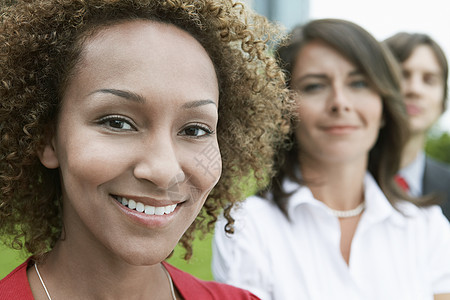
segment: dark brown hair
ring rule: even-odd
[[[380,130],[376,143],[369,153],[368,169],[392,205],[398,200],[408,198],[396,185],[393,179],[399,168],[401,153],[409,135],[407,123],[407,118],[400,90],[400,68],[390,52],[370,34],[358,25],[347,21],[334,19],[322,19],[312,21],[302,26],[297,26],[291,31],[289,39],[286,43],[281,44],[277,51],[279,62],[286,74],[288,86],[290,85],[290,77],[300,51],[304,46],[313,41],[322,41],[336,50],[356,66],[362,73],[366,75],[371,85],[382,98],[384,126]],[[279,208],[287,215],[286,206],[289,195],[282,189],[283,181],[287,178],[296,182],[303,183],[295,171],[299,166],[298,154],[300,150],[294,133],[290,135],[294,147],[284,152],[284,161],[276,177],[272,180],[270,192]]]
[[[409,58],[412,53],[418,46],[423,45],[429,46],[435,56],[437,60],[442,73],[442,78],[444,87],[443,94],[443,103],[442,112],[444,112],[446,108],[446,101],[448,94],[448,63],[445,55],[443,51],[436,41],[433,40],[429,35],[420,33],[412,33],[400,32],[385,40],[384,42],[389,48],[400,63],[404,62]]]
[[[61,186],[58,171],[46,169],[39,161],[37,154],[42,147],[48,131],[56,122],[64,88],[79,60],[86,37],[102,27],[136,19],[151,20],[173,24],[193,35],[204,47],[213,61],[219,82],[219,120],[217,132],[223,163],[222,177],[206,201],[200,214],[181,239],[181,243],[186,249],[186,259],[192,255],[191,244],[195,230],[209,231],[222,209],[229,225],[234,224],[229,212],[233,203],[243,198],[244,185],[240,182],[253,173],[261,185],[272,168],[273,157],[282,146],[289,127],[286,111],[290,111],[290,103],[282,72],[271,55],[266,43],[269,36],[276,37],[279,31],[265,19],[245,9],[243,5],[230,0],[89,0],[18,0],[3,4],[1,9],[0,64],[0,235],[10,237],[9,244],[16,248],[22,248],[24,244],[28,252],[39,255],[52,248],[61,235],[63,225],[61,217]]]

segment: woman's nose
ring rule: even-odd
[[[344,88],[340,86],[332,86],[331,92],[329,97],[328,106],[328,110],[332,113],[341,113],[345,111],[346,112],[350,111],[351,107],[351,103],[349,98],[346,94]]]
[[[150,181],[158,187],[164,189],[169,189],[173,186],[185,180],[186,176],[180,163],[178,155],[172,140],[169,138],[158,138],[160,139],[143,142],[142,144],[142,148],[138,150],[137,155],[138,155],[138,159],[134,167],[134,176],[139,179]]]

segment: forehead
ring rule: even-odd
[[[310,42],[299,50],[294,68],[294,73],[313,72],[327,70],[333,70],[346,73],[350,70],[356,69],[355,64],[333,47],[321,41],[318,40]]]
[[[412,52],[408,59],[404,61],[402,65],[404,69],[413,70],[431,73],[442,73],[441,67],[435,53],[429,45],[418,45]]]
[[[188,63],[198,59],[206,60],[211,63],[208,55],[200,43],[192,36],[187,32],[179,28],[174,25],[147,20],[132,20],[104,27],[98,30],[83,43],[83,59],[96,59],[106,57],[110,60],[117,59],[123,60],[128,56],[130,57],[129,61],[133,60],[149,60],[153,62],[162,61],[181,61]],[[190,55],[194,59],[189,59]]]
[[[98,30],[84,41],[80,61],[76,69],[75,76],[71,81],[77,81],[76,85],[81,86],[87,90],[95,88],[111,88],[132,90],[144,94],[148,91],[165,93],[170,90],[177,90],[182,98],[199,97],[199,91],[217,91],[217,80],[213,63],[203,46],[189,33],[173,25],[147,20],[133,20],[108,26]]]

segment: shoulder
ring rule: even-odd
[[[443,162],[441,162],[427,156],[425,162],[425,168],[429,170],[434,172],[438,172],[440,174],[444,174],[450,177],[450,165]]]
[[[275,203],[271,199],[267,199],[259,196],[254,195],[247,198],[242,202],[236,204],[232,211],[232,215],[236,220],[257,217],[257,219],[262,219],[262,217],[269,216],[273,215],[274,211],[279,210]]]
[[[274,212],[276,213],[276,210],[279,210],[274,203],[270,200],[257,196],[250,196],[243,201],[238,203],[234,204],[233,208],[230,213],[231,217],[235,220],[233,225],[237,232],[238,231],[246,227],[251,226],[250,224],[256,224],[268,222],[272,219]],[[216,228],[223,228],[227,222],[227,221],[222,214],[216,223]]]
[[[276,206],[274,202],[272,200],[261,197],[261,196],[254,195],[247,198],[242,202],[237,205],[235,209],[237,211],[242,208],[242,209],[247,210],[259,209],[260,210],[271,209]]]
[[[185,299],[221,299],[228,300],[260,299],[248,291],[229,285],[211,281],[204,281],[197,278],[169,264],[164,262],[164,265],[170,274],[177,289]]]
[[[0,282],[0,299],[20,299],[25,300],[30,299],[30,300],[34,299],[29,284],[26,271],[29,261],[29,259],[23,263],[15,269],[4,278]]]
[[[418,207],[410,202],[402,201],[397,204],[399,211],[406,223],[409,227],[413,226],[417,230],[424,232],[428,237],[431,232],[436,232],[441,233],[446,232],[450,236],[450,224],[444,215],[441,207],[437,205],[433,205],[424,207]]]
[[[418,212],[414,217],[416,221],[410,220],[410,236],[414,236],[416,243],[414,247],[422,250],[420,255],[427,259],[427,271],[432,281],[433,290],[435,294],[450,292],[450,261],[447,256],[450,252],[450,224],[443,214],[441,207],[434,205],[424,208],[418,208]]]
[[[283,221],[286,217],[273,201],[259,196],[254,195],[245,199],[243,202],[236,204],[230,214],[234,221],[234,225],[235,232],[233,235],[239,235],[256,234],[266,236],[267,230],[274,227],[278,227],[279,223]],[[221,216],[219,226],[223,228],[223,227],[227,220]]]

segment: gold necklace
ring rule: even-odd
[[[169,273],[165,267],[161,264],[162,267],[169,281],[171,291],[171,295],[173,300],[177,300],[176,299],[173,282],[171,277]],[[40,281],[42,286],[44,289],[47,296],[48,300],[52,300],[52,299],[44,282],[41,276],[37,266],[37,263],[35,263],[34,266]]]

